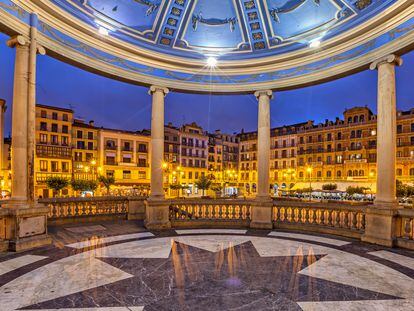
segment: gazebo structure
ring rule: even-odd
[[[7,223],[7,239],[12,241],[16,250],[49,243],[46,227],[48,209],[37,205],[33,189],[33,173],[36,89],[37,56],[46,54],[89,71],[130,83],[148,86],[152,101],[151,144],[151,194],[146,204],[146,226],[151,229],[170,228],[168,203],[164,199],[162,166],[164,143],[164,107],[169,91],[226,94],[254,93],[258,100],[258,193],[252,205],[250,226],[254,228],[272,228],[272,201],[269,195],[270,119],[270,103],[272,99],[277,110],[277,92],[324,82],[367,69],[378,70],[378,154],[377,195],[375,204],[366,211],[365,241],[392,246],[397,230],[397,204],[395,192],[396,119],[395,67],[403,64],[400,56],[414,47],[414,2],[410,0],[155,0],[0,0],[0,31],[10,35],[8,45],[16,50],[12,126],[12,198],[7,202],[3,202],[1,212]]]

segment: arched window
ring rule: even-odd
[[[358,116],[354,116],[353,122],[356,123],[358,122]]]
[[[396,175],[398,176],[402,176],[402,169],[398,168],[396,171]]]
[[[331,171],[327,171],[326,173],[326,177],[329,178],[331,178]]]
[[[353,141],[350,146],[351,150],[355,150],[355,144]]]
[[[351,132],[351,138],[355,138],[355,132],[353,129]]]
[[[349,117],[348,119],[348,123],[352,123],[352,117]]]
[[[339,132],[337,134],[337,139],[340,140],[342,139],[342,134],[343,133]]]
[[[342,146],[339,142],[339,144],[337,144],[337,151],[341,151],[342,150]]]
[[[302,178],[304,177],[304,173],[302,172],[303,171],[299,172],[299,177]]]
[[[358,170],[354,170],[353,172],[353,176],[358,176]]]
[[[321,171],[317,171],[317,177],[320,178],[322,177],[322,172]]]
[[[278,178],[278,172],[274,172],[274,179],[277,180]]]
[[[360,115],[359,121],[362,122],[366,121],[365,120],[365,116],[364,115]]]
[[[365,175],[364,170],[359,170],[359,176],[364,176]]]
[[[414,168],[411,168],[410,171],[410,176],[414,176]]]
[[[351,177],[352,175],[352,171],[350,169],[348,172],[348,176]]]
[[[336,174],[339,179],[341,176],[341,171],[340,170],[338,171],[337,172]]]

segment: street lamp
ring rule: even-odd
[[[308,172],[309,178],[309,201],[311,201],[312,197],[312,186],[311,182],[312,172],[313,171],[312,167],[308,166],[306,171]]]

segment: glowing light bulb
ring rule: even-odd
[[[319,39],[315,39],[315,40],[310,41],[309,46],[311,48],[317,48],[321,45],[321,41]]]
[[[210,67],[216,67],[217,63],[217,59],[214,57],[209,57],[207,60],[207,65]]]
[[[109,33],[108,29],[105,28],[101,26],[99,26],[98,31],[100,34],[105,36],[109,35]]]

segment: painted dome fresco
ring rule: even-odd
[[[261,56],[274,55],[302,48],[310,43],[336,36],[386,9],[396,0],[196,0],[52,0],[54,3],[83,21],[107,30],[111,35],[125,41],[154,51],[195,58],[203,58],[207,55],[214,55],[223,59],[255,58]]]
[[[155,84],[182,91],[228,93],[251,92],[260,89],[289,89],[322,82],[368,68],[373,61],[392,53],[400,55],[414,48],[414,0],[408,0],[0,0],[0,27],[7,33],[29,37],[33,27],[39,31],[38,41],[51,56],[91,71],[120,80],[149,86]]]

